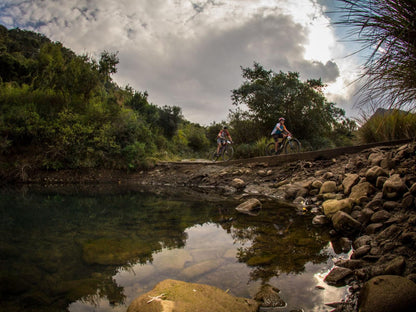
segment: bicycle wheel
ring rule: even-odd
[[[301,144],[296,138],[291,138],[293,139],[288,140],[285,145],[285,153],[288,154],[298,153],[300,152]]]
[[[276,143],[272,142],[268,144],[265,149],[265,154],[269,156],[274,155],[275,153],[275,144]]]
[[[220,158],[220,154],[217,155],[216,153],[217,153],[216,149],[214,150],[210,153],[210,160],[214,162],[218,160]]]
[[[232,146],[228,145],[229,146],[226,146],[222,154],[222,157],[224,161],[228,161],[232,158],[234,154],[234,150]]]

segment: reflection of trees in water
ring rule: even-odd
[[[129,268],[132,264],[151,262],[153,253],[158,252],[165,248],[179,248],[184,246],[187,238],[185,231],[187,227],[208,222],[216,211],[206,204],[168,200],[154,196],[150,197],[138,194],[126,194],[107,196],[83,196],[47,194],[39,195],[29,193],[24,196],[13,194],[1,194],[4,200],[0,202],[0,213],[3,221],[0,231],[1,266],[0,275],[1,292],[0,297],[6,310],[23,310],[35,307],[37,311],[63,311],[72,302],[79,300],[93,304],[99,302],[100,298],[107,298],[111,305],[123,304],[125,299],[122,287],[118,286],[113,277],[120,267]]]
[[[328,238],[321,229],[312,227],[310,217],[297,215],[294,207],[274,206],[266,203],[258,216],[238,215],[236,219],[232,222],[231,233],[234,239],[245,246],[240,247],[237,256],[240,262],[244,262],[249,266],[254,268],[250,274],[251,280],[260,280],[265,283],[277,275],[282,272],[298,274],[304,272],[306,262],[319,263],[325,262],[329,256],[321,252],[328,242]]]

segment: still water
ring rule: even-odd
[[[1,303],[0,311],[125,311],[133,299],[150,290],[159,282],[167,278],[215,286],[237,296],[251,298],[259,291],[262,284],[269,284],[280,289],[280,295],[288,306],[272,311],[290,311],[295,309],[307,311],[332,311],[324,304],[341,300],[346,292],[345,288],[336,288],[325,284],[322,280],[333,265],[332,258],[342,256],[335,253],[327,233],[328,229],[311,226],[311,216],[299,214],[292,208],[282,203],[265,202],[258,216],[239,215],[235,210],[237,202],[184,195],[181,191],[162,195],[122,187],[116,188],[107,186],[106,189],[85,190],[81,189],[0,190],[0,257],[1,261],[0,276]]]

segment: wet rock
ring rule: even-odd
[[[358,304],[360,312],[390,312],[394,311],[407,312],[413,311],[416,304],[416,284],[408,279],[399,276],[389,275],[384,275],[375,277],[365,283],[360,293]]]
[[[337,286],[337,287],[346,285],[346,281],[348,277],[352,276],[353,272],[352,270],[344,267],[334,267],[325,278],[324,281],[325,282],[329,285],[333,286]]]
[[[261,203],[258,199],[254,198],[252,198],[242,203],[235,208],[238,212],[251,215],[256,214],[257,211],[262,208],[262,204]]]
[[[365,261],[357,259],[341,259],[343,260],[336,261],[335,264],[337,266],[347,268],[353,270],[359,269],[363,267],[366,263]]]
[[[324,215],[316,215],[312,220],[312,224],[315,225],[324,225],[329,223],[330,221],[331,220]]]
[[[268,284],[262,286],[260,291],[255,295],[254,300],[258,301],[259,302],[261,307],[283,307],[286,305],[285,301],[281,299],[278,293],[280,290]]]
[[[334,228],[338,231],[344,233],[353,233],[358,232],[361,228],[361,223],[352,218],[350,215],[342,211],[338,211],[337,213],[333,215],[332,220]]]

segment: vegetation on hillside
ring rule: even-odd
[[[262,155],[272,129],[280,115],[285,116],[289,128],[303,142],[306,149],[314,149],[351,144],[356,123],[344,117],[344,111],[327,102],[322,91],[323,85],[320,80],[299,81],[299,73],[274,73],[255,63],[253,68],[243,68],[244,84],[232,92],[232,100],[238,109],[230,112],[228,120],[204,126],[187,121],[183,116],[180,108],[176,106],[161,107],[149,102],[147,91],[137,91],[128,86],[120,87],[112,79],[112,74],[116,73],[119,61],[117,53],[103,51],[97,60],[88,55],[78,55],[58,42],[53,42],[44,36],[33,32],[17,29],[7,29],[0,25],[0,164],[2,170],[27,167],[59,170],[69,168],[102,168],[135,169],[148,167],[158,160],[205,157],[209,149],[214,147],[216,135],[224,124],[228,125],[237,146],[236,157],[246,157]],[[249,109],[242,109],[245,104]]]
[[[9,30],[0,26],[0,153],[10,161],[26,162],[35,167],[41,167],[50,169],[96,167],[119,168],[136,168],[149,165],[155,159],[179,156],[183,153],[197,153],[205,149],[208,143],[204,130],[201,126],[185,121],[179,107],[159,107],[148,102],[147,92],[138,92],[129,87],[121,88],[111,80],[111,75],[117,71],[118,58],[116,53],[102,52],[98,62],[87,55],[78,56],[58,42],[52,42],[44,36],[31,32],[18,29]]]

